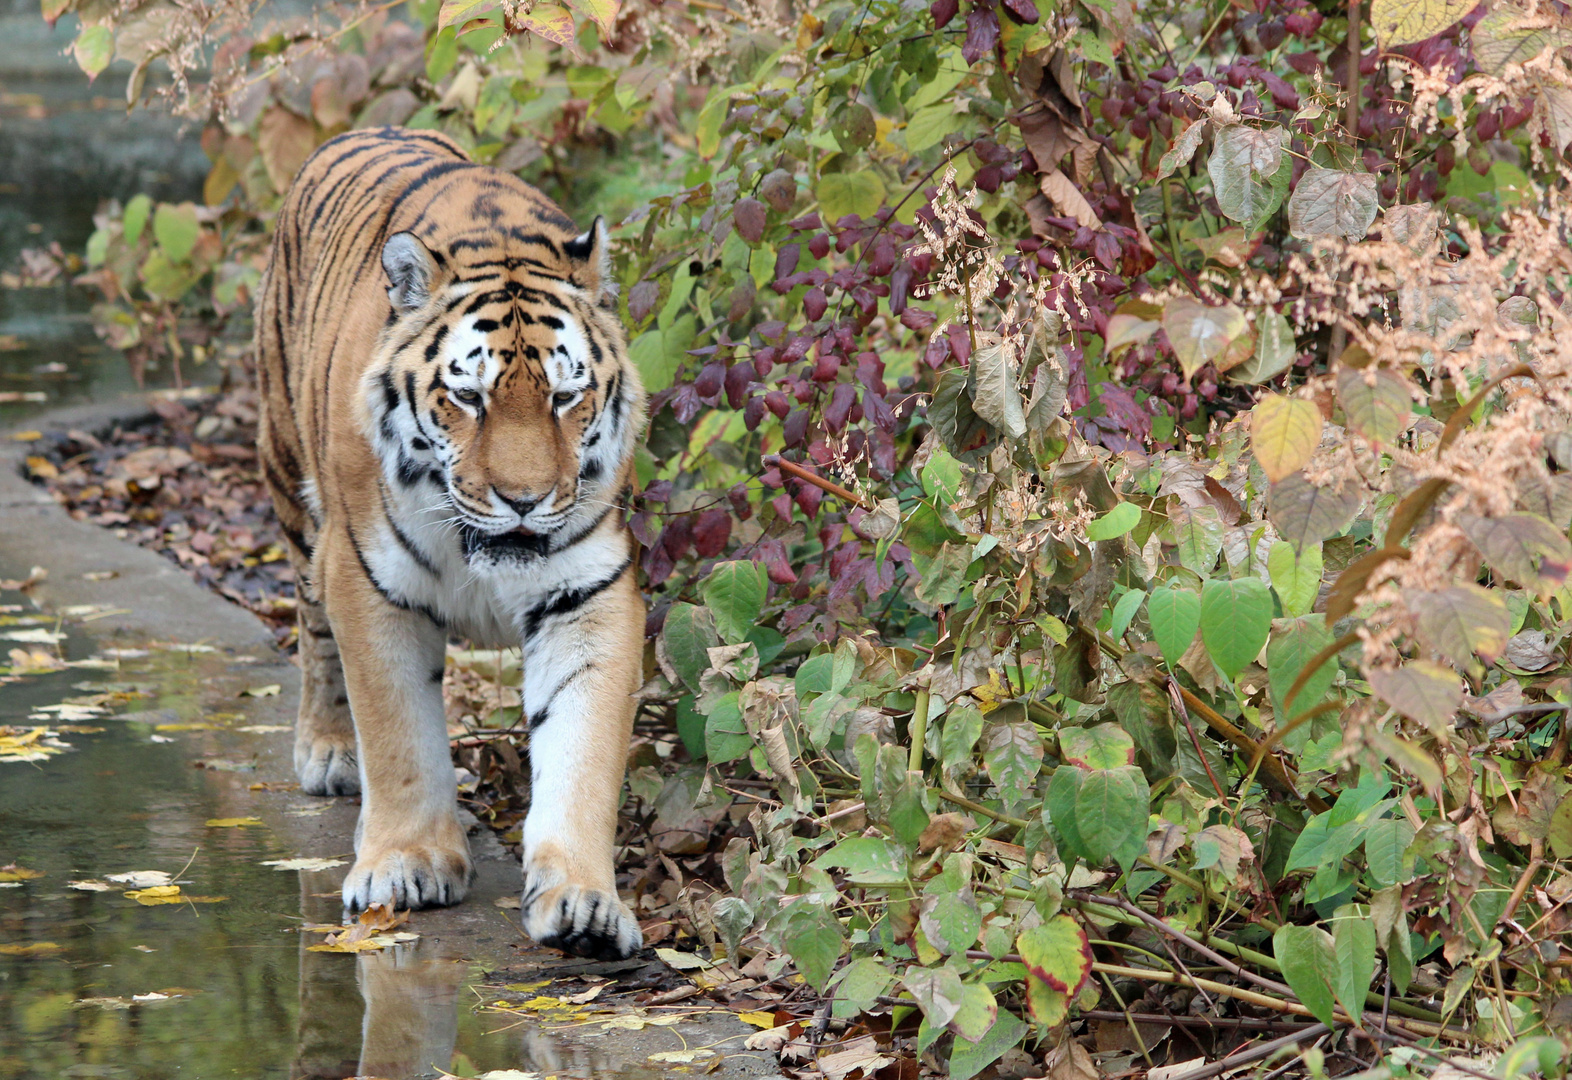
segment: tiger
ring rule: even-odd
[[[258,457],[298,582],[297,619],[302,691],[293,752],[300,788],[311,795],[361,795],[353,864],[341,888],[346,910],[439,906],[462,902],[474,874],[448,746],[442,686],[449,637],[523,649],[522,711],[528,720],[532,801],[522,827],[522,928],[537,942],[580,956],[622,960],[643,946],[639,923],[615,890],[614,852],[619,803],[643,667],[645,604],[635,578],[636,545],[627,522],[635,453],[645,421],[645,396],[623,339],[605,219],[582,231],[549,198],[515,176],[474,162],[455,141],[434,131],[385,128],[350,131],[325,142],[304,162],[277,214],[254,317],[259,396]]]

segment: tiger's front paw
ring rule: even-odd
[[[359,794],[361,790],[354,735],[351,731],[347,737],[318,735],[314,737],[297,737],[294,753],[297,776],[302,790],[305,794],[326,796]]]
[[[364,844],[342,887],[343,904],[349,911],[360,911],[376,903],[399,909],[454,905],[464,900],[475,872],[466,843],[460,834],[456,846],[445,846],[431,842],[414,842],[393,846],[376,846]]]
[[[569,882],[539,891],[527,887],[521,902],[524,931],[541,945],[559,949],[569,954],[601,960],[620,960],[628,957],[643,946],[642,932],[631,911],[614,892],[583,886]]]

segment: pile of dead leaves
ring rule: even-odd
[[[154,396],[152,417],[98,434],[82,431],[31,433],[26,464],[31,479],[48,487],[75,518],[113,528],[126,538],[160,552],[185,568],[195,579],[266,620],[281,645],[291,644],[294,633],[294,577],[259,469],[254,446],[257,415],[254,390],[244,388],[190,400]]]

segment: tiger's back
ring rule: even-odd
[[[636,689],[642,681],[643,602],[633,579],[634,545],[622,512],[643,417],[643,395],[615,312],[606,231],[599,221],[584,233],[544,195],[515,177],[471,162],[441,134],[387,128],[347,133],[324,144],[303,167],[281,209],[255,320],[261,408],[259,457],[297,569],[303,691],[295,754],[303,789],[314,794],[363,794],[356,864],[343,886],[346,905],[456,903],[466,889],[471,865],[456,817],[441,698],[443,655],[449,634],[523,647],[536,804],[525,824],[525,926],[537,939],[595,955],[625,955],[638,937],[637,924],[615,894],[610,851]]]

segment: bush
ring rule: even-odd
[[[1434,1048],[1565,1031],[1553,1001],[1572,846],[1564,640],[1572,513],[1565,183],[1571,28],[1557,12],[1376,0],[1354,51],[1345,7],[1263,0],[1253,8],[982,0],[782,6],[412,3],[403,22],[382,5],[253,35],[248,2],[88,15],[75,51],[90,76],[116,55],[137,65],[133,104],[155,59],[172,75],[157,92],[206,125],[207,207],[131,204],[105,214],[89,248],[105,335],[137,361],[198,348],[249,301],[272,210],[309,150],[345,127],[390,122],[443,129],[480,160],[523,173],[576,214],[619,216],[624,317],[652,402],[637,514],[658,664],[642,697],[680,730],[690,767],[634,770],[631,789],[661,822],[692,822],[721,774],[768,783],[771,793],[720,855],[728,896],[695,906],[691,929],[719,954],[793,965],[841,1018],[918,1010],[914,1050],[964,1078],[1090,1009],[1124,1008],[1154,985],[1195,986],[1251,1014],[1292,1013],[1377,1031],[1395,1071],[1434,1061]],[[1181,943],[1225,972],[1200,982],[1164,957]]]

